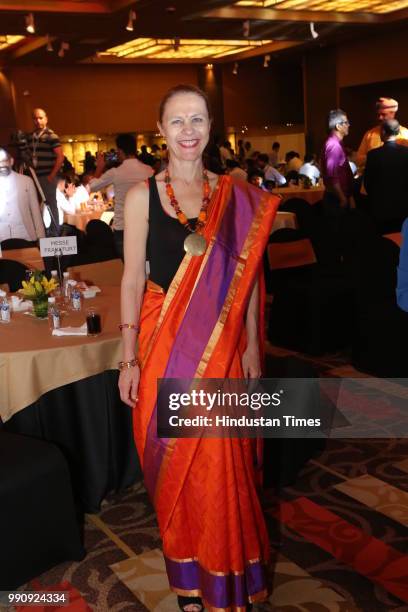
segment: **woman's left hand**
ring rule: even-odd
[[[245,379],[256,378],[260,378],[261,374],[261,368],[260,361],[259,350],[258,346],[248,346],[242,356],[242,364],[243,372]]]

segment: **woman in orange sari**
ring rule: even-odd
[[[194,86],[178,86],[168,92],[161,103],[159,129],[166,139],[169,152],[169,167],[148,182],[137,185],[129,192],[125,206],[125,268],[122,283],[122,320],[123,354],[119,384],[122,400],[133,408],[134,434],[147,488],[155,508],[163,542],[163,550],[170,586],[178,595],[179,609],[194,612],[201,610],[241,612],[251,609],[252,603],[267,598],[265,570],[269,554],[268,536],[256,489],[254,440],[225,438],[159,438],[157,434],[157,378],[258,378],[261,374],[262,314],[262,258],[279,201],[275,196],[227,176],[220,177],[205,170],[201,156],[208,142],[211,122],[207,97]],[[145,285],[146,246],[149,254],[150,276]]]

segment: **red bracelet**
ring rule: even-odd
[[[122,323],[124,324],[119,324],[119,330],[121,331],[124,329],[132,329],[136,330],[137,333],[140,333],[140,328],[138,325],[134,324],[126,323]]]

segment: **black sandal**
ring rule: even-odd
[[[201,598],[199,597],[177,596],[178,602],[179,607],[181,611],[186,612],[185,607],[189,605],[195,605],[200,606],[200,612],[204,611],[204,606]]]

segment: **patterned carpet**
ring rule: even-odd
[[[279,496],[271,490],[264,491],[262,496],[272,547],[277,553],[271,568],[271,581],[274,587],[269,603],[255,609],[285,612],[350,612],[358,610],[366,612],[408,612],[408,439],[339,439],[329,441],[325,451],[311,460],[302,470],[294,484],[279,491]],[[162,612],[177,610],[176,599],[168,590],[155,515],[141,482],[122,494],[109,496],[98,515],[87,515],[85,525],[85,544],[88,554],[82,562],[62,564],[38,578],[44,584],[55,584],[65,579],[71,581],[94,611],[126,611],[151,610]],[[343,354],[318,359],[305,358],[323,376],[361,376],[348,365],[348,356]],[[288,351],[267,346],[269,357],[294,355]]]

